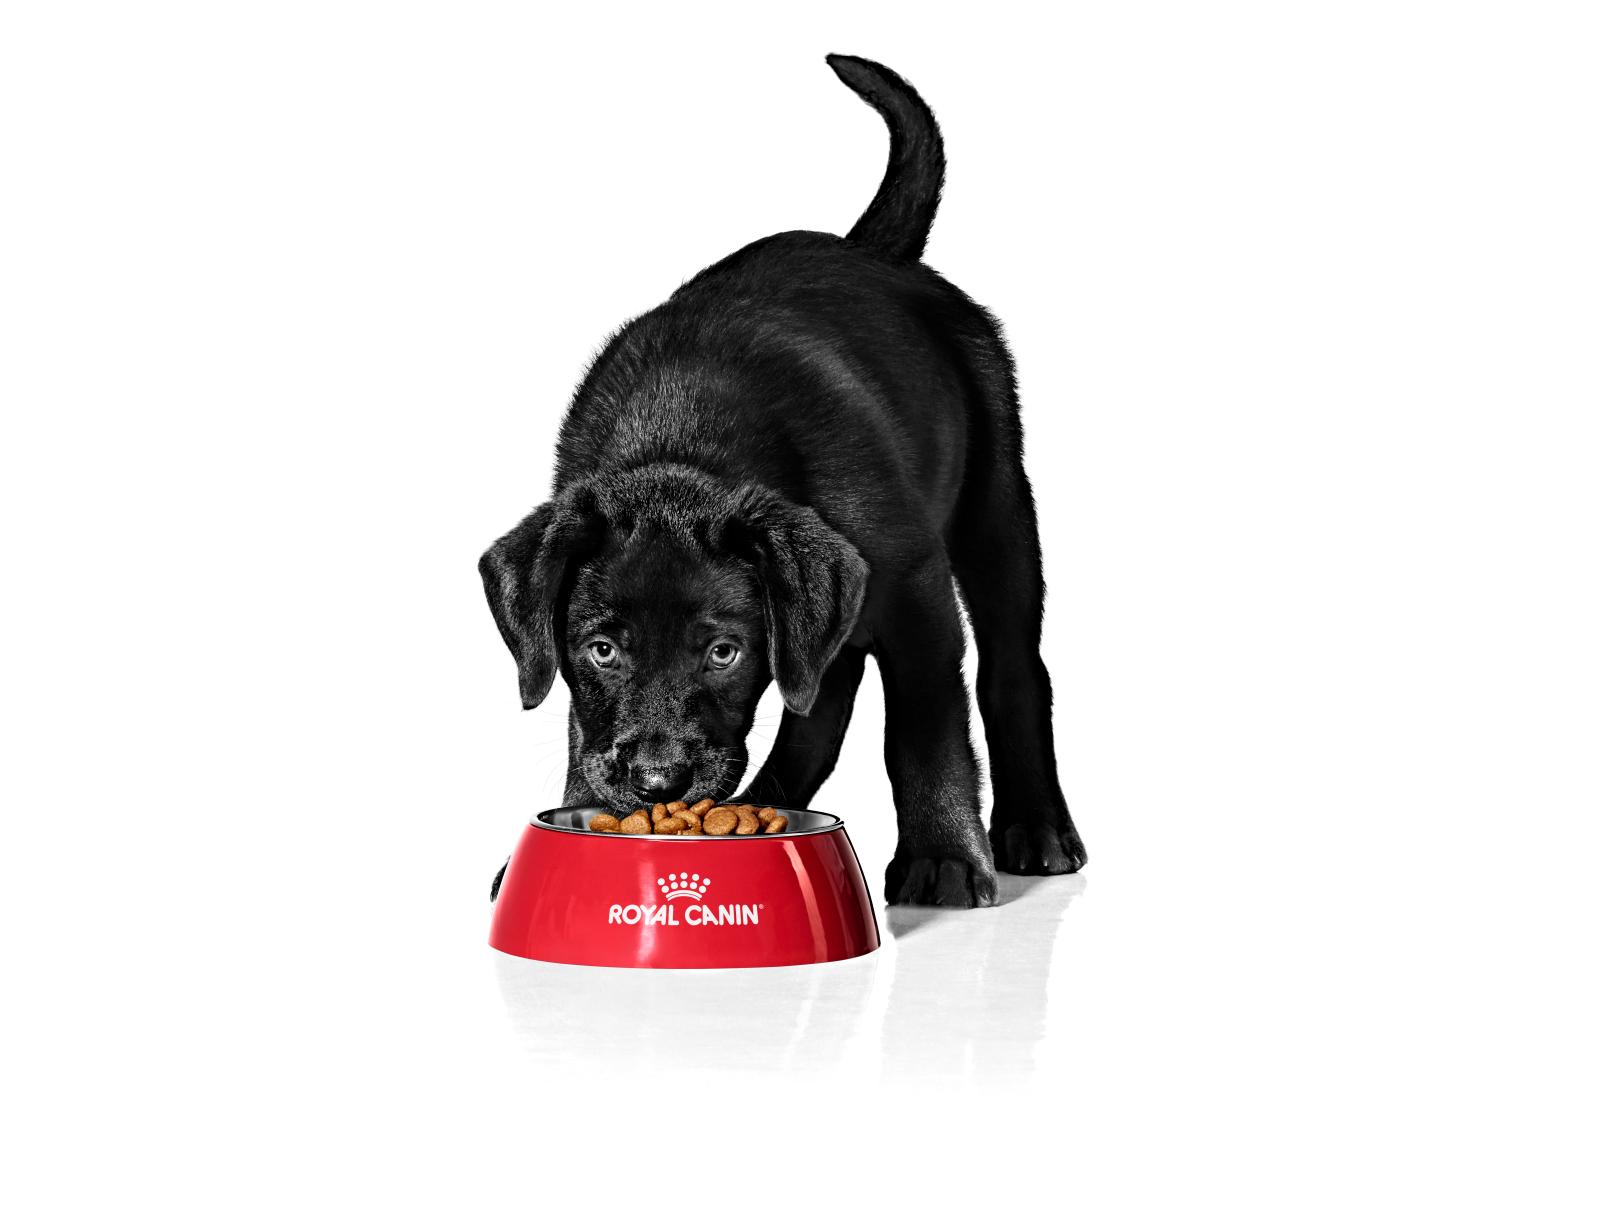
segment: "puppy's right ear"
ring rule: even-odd
[[[536,509],[483,555],[479,565],[489,606],[501,634],[517,664],[523,710],[533,709],[543,701],[553,682],[558,662],[553,627],[556,602],[570,563],[597,547],[604,525],[585,489],[575,489]]]

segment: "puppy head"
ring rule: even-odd
[[[732,487],[684,466],[652,466],[573,483],[491,547],[479,563],[492,613],[518,665],[522,705],[528,710],[541,702],[560,668],[571,692],[573,745],[584,777],[604,804],[622,812],[658,801],[724,799],[737,787],[747,764],[746,739],[760,695],[774,678],[791,713],[809,713],[824,671],[854,627],[863,601],[868,569],[853,547],[811,511],[759,486]]]

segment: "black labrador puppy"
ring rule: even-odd
[[[1075,872],[1087,859],[1056,777],[1049,676],[1039,653],[1043,591],[1036,513],[1024,468],[1014,366],[994,317],[920,261],[945,175],[943,141],[930,109],[903,78],[875,62],[835,54],[827,60],[840,79],[886,119],[890,160],[877,195],[847,236],[789,231],[752,243],[704,271],[614,335],[582,380],[558,437],[553,496],[489,549],[479,564],[490,607],[517,664],[523,708],[540,705],[560,668],[571,694],[567,803],[601,805],[622,816],[658,801],[730,798],[746,770],[745,739],[764,688],[776,679],[786,708],[774,746],[742,801],[805,808],[834,767],[869,654],[876,658],[887,704],[884,753],[898,816],[899,848],[884,877],[887,901],[975,907],[997,902],[996,868],[1021,875]],[[967,608],[979,655],[978,697],[989,747],[994,797],[989,838],[981,820],[956,586]]]

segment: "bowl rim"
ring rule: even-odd
[[[727,841],[741,842],[779,840],[825,834],[844,829],[843,820],[829,813],[809,809],[775,806],[773,810],[788,811],[820,817],[828,822],[815,828],[771,834],[756,834],[695,837],[675,834],[614,834],[547,823],[543,817],[560,812],[594,811],[607,814],[608,809],[599,805],[566,805],[538,812],[530,818],[529,825],[543,830],[606,840],[615,839],[699,842],[704,841],[718,842]]]

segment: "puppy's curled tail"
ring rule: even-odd
[[[939,202],[945,171],[944,145],[933,113],[912,86],[895,72],[881,64],[853,56],[829,54],[826,61],[844,83],[883,116],[890,133],[889,161],[878,192],[846,238],[896,261],[913,262],[921,258]]]

